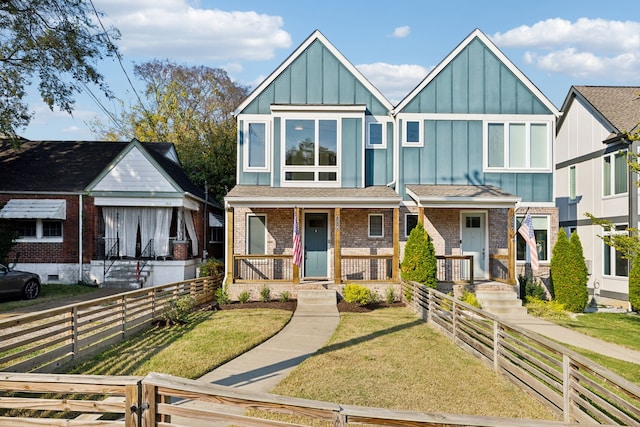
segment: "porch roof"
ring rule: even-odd
[[[302,187],[279,187],[236,185],[225,197],[226,204],[233,207],[250,207],[254,206],[269,207],[299,207],[303,208],[334,207],[349,208],[376,207],[387,208],[398,207],[401,200],[400,196],[391,188],[384,186],[373,186],[362,188],[324,188]]]
[[[478,208],[507,208],[514,207],[516,203],[520,202],[521,198],[511,194],[496,187],[489,185],[476,186],[474,185],[406,185],[406,193],[420,206],[425,207]]]

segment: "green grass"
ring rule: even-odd
[[[74,284],[43,284],[41,287],[41,294],[36,299],[30,300],[21,300],[17,298],[0,300],[0,313],[3,313],[27,307],[50,302],[82,294],[93,292],[100,289],[96,287]]]
[[[625,379],[640,386],[640,369],[637,364],[624,361],[606,356],[584,349],[572,346],[566,346],[576,352],[611,371]]]
[[[577,316],[573,319],[564,320],[550,319],[551,321],[584,334],[632,349],[640,351],[640,316],[631,314],[601,313],[585,313]]]
[[[152,328],[126,340],[91,358],[68,367],[64,372],[97,375],[138,375],[143,376],[151,372],[158,372],[186,378],[195,379],[199,377],[257,345],[276,333],[286,324],[292,315],[291,311],[268,309],[238,309],[217,311],[198,311],[191,313],[187,324]]]
[[[538,419],[555,419],[554,415],[541,404],[473,357],[456,346],[442,334],[420,320],[407,308],[386,308],[367,313],[343,313],[338,328],[329,342],[315,355],[305,361],[271,391],[277,394],[347,404],[421,411]]]

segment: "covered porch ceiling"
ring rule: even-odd
[[[520,197],[511,194],[496,187],[488,185],[406,185],[406,191],[407,195],[416,202],[419,207],[436,208],[512,208],[521,201]]]

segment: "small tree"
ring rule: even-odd
[[[567,237],[562,227],[558,234],[556,245],[554,247],[551,262],[551,278],[554,290],[555,298],[559,303],[564,304],[567,310],[574,312],[580,312],[584,310],[588,301],[588,293],[586,287],[588,278],[588,274],[579,238],[575,232],[571,235],[571,242]]]
[[[425,285],[432,288],[436,288],[437,284],[437,264],[433,242],[426,232],[421,222],[419,222],[410,234],[405,247],[404,256],[401,266],[401,275],[403,280],[408,281],[414,281]]]
[[[631,270],[629,276],[629,301],[634,311],[640,311],[640,256],[636,256],[633,261]]]

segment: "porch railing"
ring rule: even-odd
[[[103,260],[103,277],[106,277],[107,273],[112,266],[119,255],[119,238],[103,238],[104,243],[103,250],[104,255]]]
[[[502,282],[506,283],[510,283],[509,266],[509,255],[491,254],[489,258],[489,269],[490,279],[494,281]]]
[[[248,282],[259,281],[290,281],[294,278],[292,274],[293,266],[292,255],[276,255],[263,254],[259,255],[233,255],[233,279],[240,282],[244,281]]]
[[[472,255],[436,255],[437,265],[437,275],[438,281],[442,282],[465,283],[472,284],[474,276],[474,264]]]
[[[392,277],[392,265],[393,255],[341,255],[341,278],[343,282],[354,281],[389,281]]]

